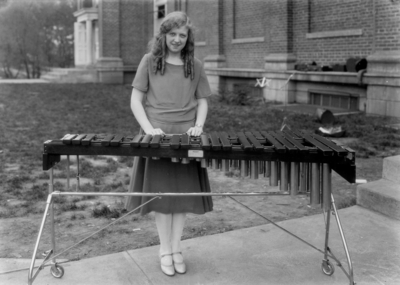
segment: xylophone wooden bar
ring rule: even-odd
[[[220,134],[220,138],[223,150],[226,151],[230,151],[232,148],[232,146],[227,133],[225,132],[221,132]]]
[[[106,135],[105,138],[102,139],[101,144],[103,146],[108,146],[112,145],[110,143],[112,139],[113,139],[115,135],[111,134],[112,135],[108,134],[110,135]]]
[[[77,136],[72,139],[72,143],[73,145],[77,145],[81,144],[82,139],[87,136],[85,135],[79,135]]]
[[[131,142],[130,146],[131,145],[133,147],[139,147],[140,145],[139,143],[143,136],[139,135],[136,135]]]
[[[150,143],[151,139],[152,141],[152,136],[150,135],[144,135],[144,136],[140,142],[140,147],[145,148],[149,147]]]
[[[123,136],[121,135],[115,135],[110,141],[110,145],[113,146],[118,146],[122,140],[123,138]]]
[[[61,139],[64,144],[70,144],[72,143],[72,139],[76,137],[78,135],[74,135],[68,134],[66,135]]]
[[[158,148],[160,147],[161,135],[155,135],[151,141],[150,143],[150,147],[154,148]]]
[[[90,134],[86,135],[81,141],[81,144],[84,145],[90,145],[90,142],[94,139],[95,135],[96,134]]]
[[[266,132],[261,132],[261,133],[266,139],[268,141],[272,144],[277,152],[286,152],[286,148],[272,136],[273,135]]]

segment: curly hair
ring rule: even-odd
[[[175,28],[179,28],[183,26],[187,27],[188,31],[188,36],[187,41],[185,46],[181,52],[181,57],[184,63],[183,67],[185,79],[189,76],[193,81],[194,77],[194,28],[189,17],[183,12],[179,11],[175,11],[167,15],[161,23],[159,31],[150,44],[151,46],[151,52],[153,56],[153,72],[157,73],[158,70],[163,76],[165,69],[165,60],[168,50],[166,43],[166,36],[171,30]]]

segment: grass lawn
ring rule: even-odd
[[[0,84],[0,223],[0,257],[31,257],[38,232],[48,190],[48,174],[42,170],[42,154],[44,141],[63,137],[66,133],[115,133],[129,135],[137,133],[139,128],[130,110],[130,86],[87,84]],[[288,126],[293,129],[313,132],[321,126],[314,116],[290,113],[278,110],[258,100],[249,105],[233,105],[234,100],[213,96],[209,101],[209,115],[204,131],[279,130],[285,117]],[[385,126],[396,120],[379,117],[368,117],[361,114],[338,117],[336,122],[347,131],[347,137],[342,139],[357,152],[357,177],[375,181],[381,177],[382,157],[400,154],[400,132]],[[123,198],[66,197],[62,196],[56,203],[57,240],[64,248],[79,240],[123,213]],[[76,259],[158,244],[152,215],[145,216],[134,215],[120,221],[83,244],[66,254],[66,258]],[[228,199],[221,197],[214,197],[214,212],[201,216],[190,215],[184,233],[184,239],[263,224],[265,220],[253,216]],[[91,157],[81,158],[81,191],[126,191],[129,180],[129,170],[133,160],[128,157]],[[241,201],[276,221],[320,213],[320,207],[310,206],[307,198],[274,197],[257,199],[243,197]],[[229,190],[246,191],[258,191],[267,185],[266,179],[252,180],[234,175],[231,177],[211,169],[209,173],[213,191],[225,192]],[[348,183],[338,175],[333,175],[334,192],[340,208],[355,204],[355,186]],[[55,167],[55,190],[66,190],[65,159]],[[45,233],[40,250],[49,250],[49,233]],[[72,172],[76,171],[76,164],[72,160]]]

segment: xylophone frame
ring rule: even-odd
[[[289,195],[293,194],[282,188],[277,192],[234,193],[118,193],[78,192],[79,188],[79,155],[96,154],[100,154],[93,148],[94,153],[87,153],[89,150],[75,145],[74,155],[77,155],[77,168],[78,172],[77,177],[76,192],[64,192],[54,191],[53,166],[60,161],[61,155],[67,155],[67,165],[68,169],[67,180],[67,186],[69,190],[69,166],[70,164],[68,152],[61,145],[53,145],[45,143],[45,153],[43,158],[44,170],[49,170],[49,194],[47,198],[45,209],[34,250],[28,276],[28,284],[32,284],[41,270],[46,266],[50,266],[50,272],[56,278],[61,278],[64,273],[62,262],[57,262],[56,258],[70,249],[86,240],[95,234],[99,232],[154,200],[167,196],[227,196],[239,203],[231,196],[256,196]],[[322,186],[322,193],[323,197],[314,197],[311,192],[311,205],[318,199],[322,200],[323,211],[325,219],[325,236],[324,249],[321,250],[312,245],[263,216],[242,204],[246,208],[260,216],[282,230],[320,252],[324,255],[321,266],[322,272],[326,275],[332,275],[335,269],[329,258],[333,259],[349,279],[350,285],[354,285],[353,267],[346,241],[334,200],[331,189],[331,172],[334,170],[351,183],[354,179],[354,175],[355,171],[354,160],[349,163],[343,162],[343,158],[325,158],[321,159],[317,156],[309,155],[288,158],[275,153],[263,153],[263,158],[259,159],[260,153],[244,153],[242,159],[255,160],[274,161],[278,160],[283,161],[282,170],[289,161],[293,160],[297,162],[306,161],[312,164],[310,171],[319,175],[321,170]],[[153,198],[140,206],[90,235],[82,240],[59,253],[56,253],[56,248],[54,214],[54,196],[149,196]],[[335,215],[336,222],[339,230],[345,253],[348,265],[348,272],[344,269],[341,263],[333,254],[329,246],[329,241],[330,219],[331,214]],[[37,267],[38,269],[34,272],[36,256],[46,221],[49,216],[50,220],[52,248],[45,252],[45,257],[41,265]],[[171,157],[176,156],[183,158],[187,157],[187,150],[174,149],[171,155],[171,150],[165,149],[159,149],[163,154],[159,156]],[[227,153],[214,153],[205,151],[204,154],[207,158],[212,159],[214,165],[214,159],[227,159]],[[110,153],[102,153],[102,155],[126,155],[127,147],[123,152],[119,153],[119,149],[114,148]],[[136,150],[128,148],[131,156],[137,155]],[[149,151],[147,154],[141,156],[153,157]],[[272,181],[272,185],[276,186],[278,181]],[[241,153],[236,153],[236,158],[240,157]],[[54,152],[51,151],[52,147],[57,148]],[[301,194],[296,189],[295,194]],[[319,164],[323,166],[318,167]]]
[[[290,195],[279,192],[251,193],[187,193],[183,194],[173,193],[118,193],[110,192],[106,193],[88,192],[65,192],[53,191],[54,180],[53,175],[53,167],[49,171],[50,175],[49,192],[44,213],[40,227],[31,262],[28,275],[28,284],[31,285],[39,273],[44,267],[49,266],[51,274],[56,278],[61,278],[64,274],[64,269],[60,264],[65,262],[57,262],[56,258],[67,251],[130,214],[142,207],[153,200],[165,196],[182,196],[186,195],[193,196],[260,196],[283,195]],[[136,208],[90,235],[77,243],[57,254],[56,253],[55,227],[54,218],[54,196],[150,196],[154,198]],[[329,276],[333,274],[335,269],[329,258],[332,258],[343,271],[350,281],[350,285],[355,285],[354,278],[353,267],[351,259],[337,209],[334,200],[332,193],[330,206],[326,207],[324,211],[326,212],[325,225],[326,234],[325,235],[325,245],[323,251],[317,248],[268,219],[263,216],[262,217],[277,227],[320,252],[324,255],[321,266],[323,273]],[[333,254],[328,245],[329,241],[330,214],[334,214],[342,241],[348,265],[348,273],[343,267],[340,261]],[[34,273],[36,255],[47,218],[48,216],[50,219],[51,233],[52,249],[46,251],[46,255],[42,263]],[[329,169],[329,164],[324,167]],[[50,262],[52,263],[46,266]]]

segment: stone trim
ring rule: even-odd
[[[367,57],[368,63],[372,62],[385,63],[400,63],[400,51],[378,51],[372,54]]]
[[[306,36],[307,39],[328,38],[331,37],[337,37],[356,36],[360,36],[363,34],[363,30],[361,29],[348,29],[346,30],[327,31],[321,32],[307,33]]]
[[[262,69],[253,69],[231,68],[207,68],[206,66],[205,70],[207,75],[211,75],[228,77],[251,78],[260,78],[264,77],[272,79],[273,78],[278,79],[287,79],[289,75],[293,75],[290,80],[297,81],[304,81],[320,83],[329,83],[354,84],[358,85],[357,73],[339,72],[304,72],[293,70],[287,70],[273,71]]]
[[[264,57],[265,64],[264,65],[264,69],[266,70],[275,71],[279,70],[283,71],[288,70],[293,70],[295,66],[296,58],[293,54],[289,53],[271,53]]]
[[[98,9],[96,8],[87,8],[76,11],[72,14],[77,18],[77,22],[81,22],[91,20],[98,20],[99,16]]]
[[[204,58],[205,63],[206,62],[224,62],[226,61],[226,57],[223,55],[209,55]]]
[[[400,75],[393,74],[373,73],[369,72],[365,73],[363,82],[368,85],[376,85],[385,86],[400,87]]]
[[[357,73],[339,72],[304,72],[298,71],[292,70],[294,71],[286,71],[288,72],[295,73],[291,80],[300,81],[306,81],[320,83],[330,83],[353,84],[358,84]]]
[[[263,77],[263,75],[265,71],[261,69],[254,69],[224,68],[206,68],[205,70],[208,76],[209,75],[213,75],[229,77],[233,77],[252,78],[256,78]]]
[[[255,37],[253,38],[245,38],[237,39],[233,39],[231,43],[234,44],[252,43],[262,42],[266,41],[264,37]]]
[[[367,57],[368,65],[367,69],[367,73],[379,73],[384,74],[388,76],[393,75],[400,75],[400,51],[395,51],[377,51]]]
[[[206,46],[206,41],[197,41],[199,42],[195,42],[195,46],[197,47],[198,46]]]
[[[322,94],[339,96],[352,97],[360,97],[360,95],[356,93],[345,92],[341,91],[332,90],[314,89],[308,89],[308,92],[311,93],[318,93]]]

